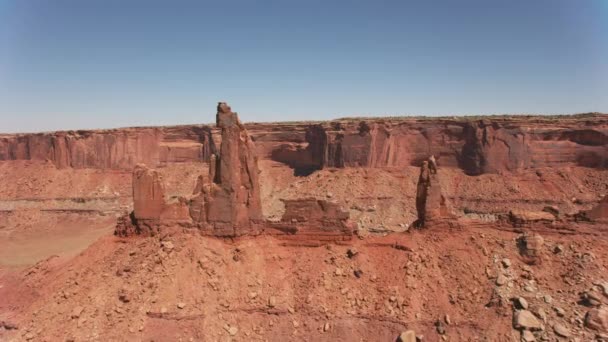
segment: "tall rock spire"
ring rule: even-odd
[[[418,219],[415,224],[419,227],[426,227],[431,222],[447,219],[454,217],[452,213],[447,199],[443,193],[437,171],[437,164],[433,155],[428,160],[423,162],[421,169],[417,187],[416,204]]]

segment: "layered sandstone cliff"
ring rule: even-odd
[[[438,157],[444,167],[460,168],[470,175],[509,172],[530,168],[572,165],[596,168],[608,168],[608,115],[572,115],[556,118],[532,117],[490,117],[480,120],[470,120],[466,118],[409,119],[343,120],[311,125],[294,136],[293,141],[280,143],[275,141],[270,158],[290,165],[298,173],[306,174],[325,167],[392,167],[419,166],[426,157],[432,154]]]
[[[487,117],[479,120],[471,118],[412,118],[344,119],[327,122],[255,124],[244,125],[255,143],[259,157],[282,162],[294,168],[295,173],[304,175],[326,167],[390,167],[419,166],[428,155],[434,154],[444,167],[460,168],[470,175],[516,171],[528,168],[574,165],[596,168],[608,168],[608,114],[586,114],[560,117],[506,116]],[[189,126],[60,132],[33,134],[0,135],[0,160],[47,160],[59,167],[120,169],[129,170],[139,163],[154,167],[176,162],[208,162],[212,154],[216,154],[221,136],[221,128],[195,125]]]
[[[211,128],[204,126],[176,126],[174,127],[139,128],[131,128],[107,130],[73,131],[31,134],[0,135],[0,160],[46,160],[51,162],[59,168],[127,169],[131,169],[136,165],[141,163],[154,167],[168,163],[191,161],[208,161],[211,154],[215,152],[215,145],[211,138]]]

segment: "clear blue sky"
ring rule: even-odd
[[[450,115],[455,114],[608,112],[608,0],[529,0],[361,1],[349,0],[215,1],[0,0],[0,132],[11,132],[213,122],[216,102],[220,100],[228,101],[244,121],[308,120],[360,115]]]

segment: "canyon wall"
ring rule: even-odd
[[[596,168],[608,168],[608,115],[602,114],[557,117],[491,117],[480,120],[466,118],[408,119],[344,120],[311,125],[293,141],[276,144],[270,157],[291,166],[298,172],[307,173],[325,167],[393,167],[418,166],[430,155],[435,155],[444,167],[460,168],[470,175],[514,171],[530,168],[563,166],[568,164]]]
[[[326,167],[391,167],[418,166],[430,155],[435,155],[442,167],[460,168],[470,175],[515,171],[527,168],[564,166],[569,164],[594,168],[608,168],[608,114],[585,114],[580,115],[552,117],[532,116],[500,116],[477,119],[464,117],[444,118],[409,118],[343,119],[325,122],[303,123],[249,124],[245,125],[255,143],[259,158],[278,161],[293,167],[295,175],[304,175]],[[211,126],[192,125],[184,126],[60,132],[33,134],[0,134],[0,160],[48,160],[58,167],[113,169],[130,170],[140,162],[154,168],[168,163],[191,162],[208,162],[212,154],[217,154],[221,138],[220,129]]]
[[[0,160],[47,160],[53,163],[57,168],[83,168],[128,170],[140,163],[153,166],[158,166],[168,163],[192,161],[208,161],[211,154],[215,152],[215,146],[211,136],[211,128],[204,126],[176,126],[174,127],[139,128],[114,129],[110,130],[72,131],[30,134],[0,135]]]

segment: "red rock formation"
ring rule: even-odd
[[[492,117],[479,121],[470,121],[460,118],[385,118],[361,120],[347,119],[311,125],[307,123],[254,124],[246,126],[257,145],[258,156],[283,162],[293,167],[299,174],[307,174],[322,167],[400,167],[420,164],[430,153],[441,157],[443,167],[460,167],[470,175],[515,171],[525,168],[561,166],[568,164],[597,168],[608,168],[608,116],[600,113],[571,116],[556,117],[528,116]],[[130,169],[140,162],[153,167],[168,163],[188,161],[208,161],[219,143],[219,137],[212,128],[205,126],[177,126],[171,127],[117,129],[113,130],[75,131],[36,134],[0,135],[0,160],[49,160],[59,167]]]
[[[530,159],[529,146],[521,129],[517,128],[504,128],[498,123],[487,120],[479,120],[481,121],[467,123],[464,128],[465,145],[463,146],[460,160],[462,169],[468,174],[475,175],[486,173],[496,173],[504,171],[511,171],[524,168],[530,166]]]
[[[162,227],[179,223],[190,221],[188,202],[186,198],[180,197],[167,199],[165,196],[165,190],[162,176],[157,170],[151,169],[142,164],[138,164],[133,171],[132,187],[133,189],[133,213],[120,217],[115,230],[115,234],[121,236],[126,236],[135,234],[148,236],[155,235],[160,231]]]
[[[115,229],[114,234],[121,237],[126,237],[130,236],[139,235],[138,227],[133,216],[133,212],[129,213],[125,213],[117,219],[117,223]]]
[[[157,171],[149,168],[142,164],[138,164],[133,171],[133,179],[132,183],[133,191],[134,215],[135,219],[142,220],[159,220],[164,209],[165,205],[165,190],[161,174]]]
[[[270,225],[274,228],[290,235],[296,235],[294,238],[301,240],[321,240],[325,241],[346,240],[351,239],[355,229],[354,225],[349,219],[349,213],[342,210],[337,203],[330,202],[313,198],[302,198],[304,199],[282,200],[285,205],[285,211],[280,222]]]
[[[525,234],[519,237],[517,241],[518,247],[523,258],[526,263],[531,264],[538,264],[542,262],[543,254],[544,239],[538,234],[534,233],[532,234]]]
[[[599,306],[601,307],[592,309],[586,314],[585,319],[585,326],[590,329],[602,334],[608,334],[608,307],[604,306]]]
[[[162,178],[159,172],[141,165],[136,166],[133,173],[133,196],[134,204],[133,219],[138,234],[153,235],[163,226],[179,223],[185,226],[196,226],[206,233],[218,236],[237,236],[254,233],[257,225],[263,219],[262,215],[259,182],[259,172],[254,144],[243,125],[239,122],[237,114],[231,111],[230,107],[224,103],[218,104],[217,123],[221,130],[221,145],[219,157],[211,155],[209,177],[199,176],[192,197],[188,199],[181,197],[166,200]],[[122,231],[132,231],[121,221],[116,233],[122,236]]]
[[[250,233],[255,222],[262,222],[262,215],[259,182],[259,171],[255,147],[246,129],[240,122],[236,113],[232,112],[230,107],[224,103],[219,103],[217,109],[216,123],[221,130],[222,137],[219,157],[215,169],[212,161],[210,175],[214,176],[205,200],[207,222],[213,225],[215,235],[227,235],[232,236]]]
[[[586,217],[591,220],[597,222],[608,222],[608,195],[604,196],[602,200],[593,208],[587,212],[585,214]]]
[[[547,167],[569,163],[589,167],[608,168],[608,122],[604,116],[574,116],[555,120],[525,117],[487,119],[473,122],[454,119],[424,119],[345,121],[317,124],[305,131],[307,144],[299,143],[302,132],[295,143],[276,146],[271,158],[285,163],[295,168],[348,167],[364,166],[371,167],[400,167],[410,165],[419,165],[430,153],[441,156],[443,167],[460,167],[469,175],[517,171],[529,167]],[[315,156],[322,156],[313,159],[313,151],[319,151]]]
[[[432,155],[427,161],[424,161],[421,169],[417,187],[416,200],[416,206],[418,215],[418,219],[415,224],[417,227],[426,227],[454,217],[451,212],[451,208],[447,199],[442,192],[441,185],[437,171],[437,167],[435,159]]]
[[[521,226],[526,224],[543,223],[550,223],[556,220],[556,215],[549,212],[543,211],[532,211],[514,210],[509,211],[509,221],[515,226]]]
[[[141,163],[152,166],[174,162],[207,161],[211,153],[215,153],[215,147],[211,138],[211,132],[207,127],[195,126],[184,127],[132,128],[108,130],[55,132],[51,133],[8,135],[0,136],[0,160],[47,160],[54,163],[56,167],[61,168],[131,169],[137,164]]]

